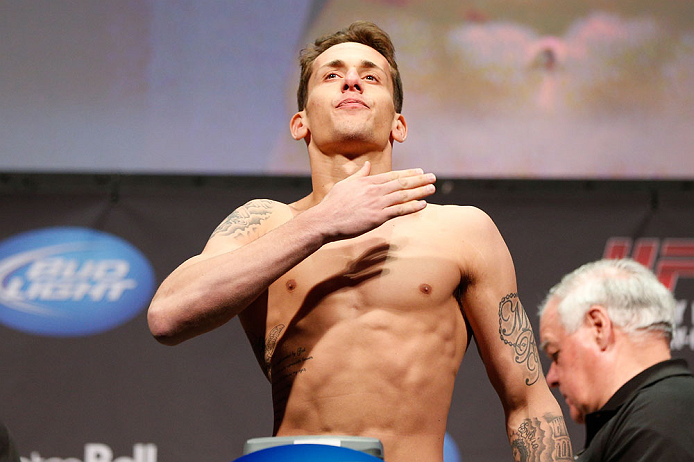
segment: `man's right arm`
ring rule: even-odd
[[[234,211],[213,233],[202,253],[189,259],[172,272],[163,282],[153,298],[148,313],[148,321],[151,332],[162,344],[176,344],[220,326],[237,315],[267,289],[271,283],[321,246],[324,239],[319,226],[314,226],[309,215],[300,215],[264,235],[263,232],[286,206],[272,201],[256,200],[248,203]]]
[[[253,201],[236,210],[213,234],[203,252],[183,263],[166,278],[156,292],[148,311],[148,321],[151,332],[161,343],[174,345],[223,325],[246,308],[256,299],[277,279],[328,242],[357,236],[375,228],[390,218],[415,212],[425,207],[426,202],[419,200],[433,193],[433,175],[424,175],[420,169],[400,171],[368,176],[370,164],[366,163],[357,173],[337,183],[320,203],[290,219],[266,233],[261,232],[264,226],[259,212],[254,216],[252,211]],[[266,201],[268,218],[281,207],[278,203]],[[250,229],[255,221],[259,229]]]

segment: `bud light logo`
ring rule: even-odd
[[[32,334],[62,337],[97,334],[114,328],[135,317],[149,303],[154,287],[154,273],[148,260],[131,244],[111,234],[85,228],[61,227],[36,230],[16,235],[0,243],[0,322],[9,327]]]

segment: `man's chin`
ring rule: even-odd
[[[343,153],[349,153],[357,155],[367,152],[383,149],[383,143],[380,143],[375,140],[372,132],[355,131],[346,131],[336,134],[333,144],[339,145]]]

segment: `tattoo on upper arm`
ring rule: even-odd
[[[271,215],[271,211],[275,205],[275,201],[264,199],[259,199],[250,201],[230,214],[212,233],[211,238],[219,234],[224,235],[236,235],[246,234],[257,229],[262,222],[268,219]]]
[[[542,419],[545,423],[545,431],[541,420],[537,418],[525,419],[515,432],[509,436],[515,462],[536,462],[569,461],[573,460],[571,443],[563,417],[547,414]]]
[[[499,305],[499,331],[501,340],[506,344],[513,347],[516,363],[526,365],[529,376],[524,382],[529,386],[537,382],[541,373],[538,351],[530,322],[521,304],[517,293],[510,293],[503,298]]]

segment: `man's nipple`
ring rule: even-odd
[[[420,292],[426,295],[430,295],[433,289],[429,284],[424,283],[423,285],[422,283],[419,287]]]
[[[293,279],[289,279],[286,283],[285,285],[287,290],[290,292],[294,291],[297,285],[296,281]]]

